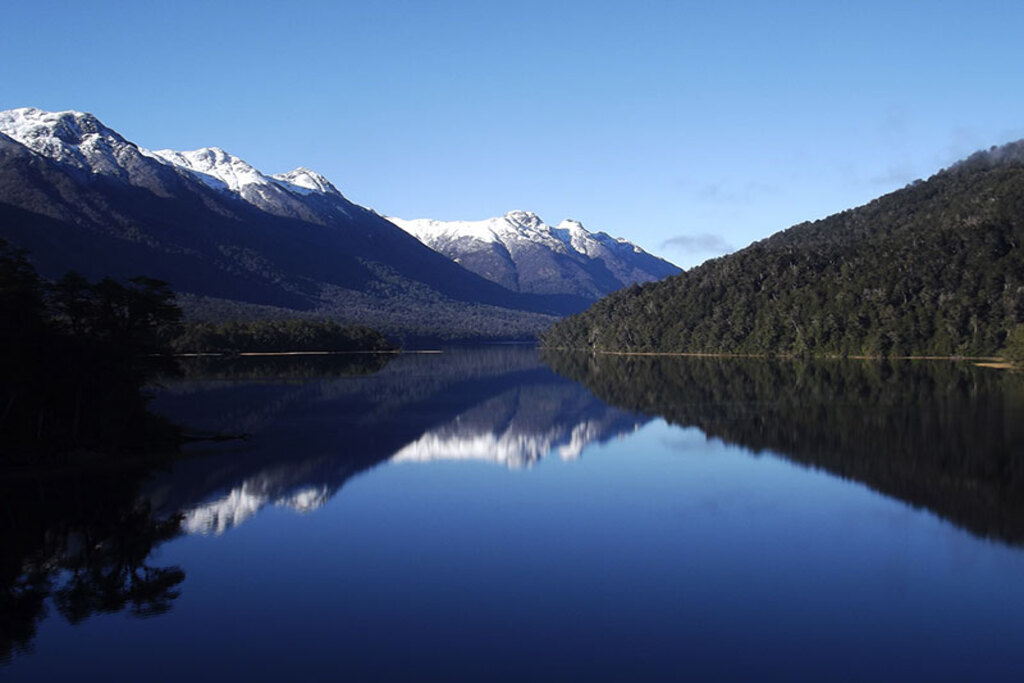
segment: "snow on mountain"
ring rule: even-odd
[[[49,112],[34,108],[20,108],[0,112],[0,132],[43,156],[88,172],[115,176],[132,184],[150,187],[159,171],[154,164],[173,169],[216,190],[231,193],[264,210],[280,215],[321,223],[329,222],[336,210],[348,216],[349,203],[331,182],[318,173],[301,167],[287,173],[266,175],[243,160],[217,147],[181,152],[167,149],[152,151],[139,147],[103,124],[92,114],[74,111]],[[308,201],[312,194],[331,200],[314,205]]]
[[[305,196],[315,193],[343,197],[337,188],[319,173],[300,167],[290,172],[268,176],[241,159],[217,147],[182,152],[171,150],[142,150],[147,154],[191,173],[208,185],[216,189],[224,189],[239,194],[244,197],[255,190],[264,196],[281,189]]]
[[[0,112],[0,131],[37,153],[63,163],[98,173],[120,174],[123,170],[124,162],[133,150],[137,153],[138,149],[113,130],[102,125],[93,115],[74,111],[49,112],[33,108],[19,108]]]
[[[68,167],[89,173],[107,175],[136,186],[146,187],[163,197],[169,193],[168,184],[169,177],[136,145],[103,124],[94,115],[75,111],[49,112],[34,108],[19,108],[0,112],[0,132],[34,152]]]
[[[440,221],[429,219],[407,220],[388,216],[389,220],[430,246],[444,245],[468,238],[478,242],[500,244],[510,250],[540,243],[552,250],[567,254],[573,251],[584,253],[574,246],[569,227],[555,229],[544,223],[540,217],[533,213],[524,211],[511,211],[503,216],[479,221]],[[582,246],[585,239],[584,234],[591,235],[578,223],[564,220],[563,224],[572,223],[576,226],[576,242]]]
[[[180,152],[166,149],[147,151],[151,156],[188,171],[214,189],[224,189],[237,193],[251,185],[272,185],[271,181],[259,171],[242,160],[218,148],[214,147],[184,152]]]
[[[286,185],[293,191],[306,195],[314,193],[342,196],[340,192],[326,177],[314,171],[303,167],[299,167],[294,170],[284,174],[276,174],[271,177],[280,183]]]
[[[628,240],[613,237],[603,232],[591,233],[578,221],[568,219],[553,228],[533,212],[511,211],[503,216],[480,221],[440,221],[428,219],[409,220],[393,217],[387,219],[432,248],[480,275],[518,291],[537,293],[571,293],[595,299],[629,284],[656,280],[680,272],[677,267],[648,253]]]
[[[216,147],[185,151],[143,149],[100,122],[94,115],[76,111],[49,112],[34,108],[21,108],[0,112],[0,133],[55,161],[91,173],[111,175],[166,197],[175,177],[166,173],[168,168],[217,191],[231,194],[272,214],[325,224],[352,217],[353,210],[358,211],[326,177],[303,167],[276,175],[267,175],[240,158]],[[393,223],[466,268],[515,291],[542,294],[571,294],[593,299],[630,283],[652,281],[679,271],[674,266],[643,251],[638,246],[602,233],[591,233],[578,222],[567,220],[552,228],[533,213],[514,210],[502,217],[476,222],[389,219]]]
[[[236,194],[244,200],[262,209],[278,215],[300,218],[319,223],[331,222],[333,211],[338,211],[347,216],[349,203],[331,182],[320,174],[301,167],[287,173],[268,176],[238,157],[216,147],[183,152],[166,149],[143,152],[152,157],[189,173],[211,188]],[[332,200],[325,205],[313,205],[308,200],[311,195],[319,195]]]
[[[303,167],[273,176],[216,146],[190,151],[145,150],[85,112],[21,108],[0,112],[0,139],[11,152],[0,169],[11,176],[10,188],[19,188],[8,203],[61,224],[61,229],[88,236],[97,253],[67,252],[64,241],[45,238],[29,227],[10,228],[45,267],[118,273],[142,265],[189,292],[204,296],[301,307],[325,303],[337,310],[355,294],[390,297],[420,291],[405,283],[424,283],[447,298],[545,314],[576,313],[601,296],[634,282],[645,282],[676,273],[678,269],[624,240],[589,231],[573,220],[551,227],[533,213],[517,211],[484,222],[390,221],[370,210],[352,203],[324,176]],[[23,172],[31,164],[48,169],[42,176]],[[145,190],[168,202],[148,203]],[[267,289],[256,296],[251,277]],[[239,200],[269,215],[255,216]],[[243,219],[248,229],[240,234],[233,225]]]

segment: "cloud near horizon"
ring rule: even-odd
[[[681,235],[667,239],[661,243],[661,249],[674,249],[683,251],[704,253],[725,254],[735,251],[735,247],[717,235],[706,233],[697,233],[699,234]]]

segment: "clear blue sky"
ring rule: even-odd
[[[686,267],[796,223],[836,213],[930,174],[977,149],[1024,137],[1024,4],[1001,0],[894,2],[558,2],[348,1],[326,2],[41,2],[9,3],[2,14],[4,58],[0,62],[0,110],[20,106],[89,111],[142,147],[185,149],[219,145],[270,174],[305,165],[326,175],[353,201],[401,218],[484,219],[516,208],[534,211],[551,224],[568,217],[635,242]]]

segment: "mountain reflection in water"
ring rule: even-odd
[[[770,360],[758,359],[592,355],[548,352],[544,358],[558,373],[580,382],[609,404],[665,418],[671,424],[699,428],[705,435],[758,452],[766,451],[862,484],[914,506],[922,506],[981,537],[992,538],[1017,545],[1024,544],[1024,376],[947,361]]]
[[[316,371],[318,358],[286,359],[235,358],[226,365],[207,359],[187,367],[184,380],[166,380],[153,409],[195,429],[252,434],[246,442],[198,447],[196,457],[177,463],[169,474],[154,479],[144,496],[158,511],[183,514],[183,530],[196,533],[222,533],[272,504],[306,512],[325,504],[354,475],[385,461],[482,460],[514,468],[526,467],[553,453],[564,459],[578,458],[587,445],[637,430],[647,419],[605,405],[577,383],[555,375],[541,363],[533,348],[512,346],[441,354],[406,354],[396,357],[373,373],[347,376]]]

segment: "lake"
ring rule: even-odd
[[[4,481],[4,608],[0,676],[10,680],[400,680],[1013,680],[1024,669],[1024,378],[963,363],[759,360],[541,355],[532,348],[510,346],[405,355],[197,359],[155,389],[152,409],[200,434],[248,435],[244,440],[196,441],[169,467],[104,470],[93,475]]]

